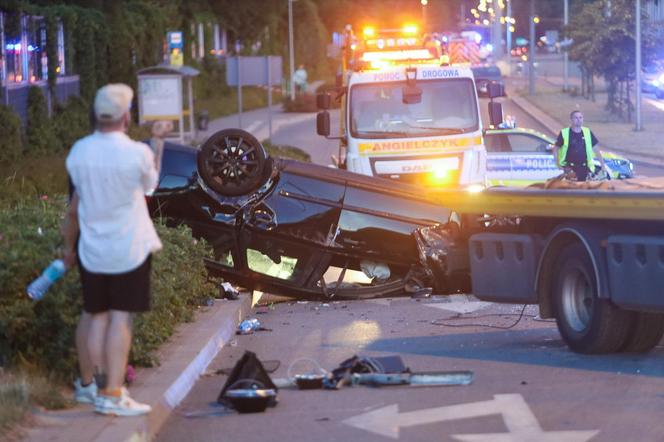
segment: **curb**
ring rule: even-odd
[[[112,426],[99,437],[98,441],[120,441],[135,442],[141,440],[153,440],[172,412],[187,395],[221,349],[232,340],[238,325],[250,311],[252,300],[250,295],[243,294],[237,301],[215,301],[215,306],[222,304],[213,314],[189,324],[161,353],[168,354],[159,367],[145,378],[145,389],[156,390],[158,398],[151,397],[150,403],[153,407],[153,411],[139,422],[126,425],[127,430],[120,432],[118,426]],[[172,372],[175,376],[165,380],[161,379],[165,372]],[[143,393],[140,389],[136,391],[137,396]]]
[[[29,431],[26,440],[33,441],[44,440],[70,442],[87,441],[116,442],[120,441],[133,442],[153,440],[173,411],[187,395],[198,379],[223,347],[232,341],[238,324],[250,311],[252,304],[252,293],[242,293],[237,301],[216,300],[214,305],[206,311],[197,314],[195,321],[180,325],[173,336],[158,352],[160,366],[138,370],[137,381],[131,388],[131,395],[139,401],[150,404],[153,409],[149,415],[140,417],[108,417],[94,414],[90,406],[80,405],[72,409],[59,412],[38,413],[36,417],[37,425]]]
[[[556,135],[565,124],[561,123],[540,109],[525,98],[521,96],[512,94],[509,97],[515,105],[538,121],[552,133]],[[606,150],[623,155],[630,160],[658,165],[664,165],[664,158],[659,156],[634,153],[624,149],[611,146],[604,143],[599,143],[607,148]]]

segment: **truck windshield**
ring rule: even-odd
[[[443,79],[417,82],[417,87],[422,90],[422,102],[415,104],[403,104],[402,97],[403,82],[360,84],[352,86],[350,100],[350,120],[351,134],[357,138],[398,138],[438,136],[471,132],[479,129],[479,119],[474,86],[471,79]]]

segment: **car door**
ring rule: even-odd
[[[493,186],[500,185],[505,185],[512,179],[511,168],[511,153],[512,151],[509,139],[506,132],[494,132],[485,134],[484,141],[487,152],[487,169],[486,173],[488,184]]]
[[[556,166],[549,141],[533,134],[525,133],[509,133],[507,135],[512,151],[510,154],[510,185],[523,186],[531,184],[535,182],[542,182],[560,174],[560,170]]]
[[[291,287],[305,290],[321,276],[317,274],[324,267],[325,251],[330,245],[338,224],[345,188],[345,182],[335,178],[328,168],[311,164],[301,164],[285,161],[273,190],[264,198],[245,207],[240,234],[240,267],[245,269],[258,286],[274,289]]]

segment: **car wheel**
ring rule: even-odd
[[[627,340],[621,350],[622,352],[644,353],[649,351],[659,343],[664,335],[664,314],[660,313],[642,312],[636,312],[634,322]]]
[[[267,156],[266,151],[257,139],[248,132],[238,129],[226,129],[213,134],[203,145],[198,154],[198,173],[206,185],[222,195],[235,196],[246,194],[251,192],[259,187],[263,179]]]
[[[573,351],[588,354],[609,353],[619,351],[626,342],[633,323],[633,313],[619,308],[606,299],[599,299],[598,294],[595,270],[587,251],[581,243],[575,243],[566,247],[558,257],[554,270],[554,301],[556,322],[562,338]]]

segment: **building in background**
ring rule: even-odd
[[[29,87],[34,86],[40,87],[44,91],[49,109],[52,109],[51,96],[47,93],[48,85],[48,58],[52,56],[58,59],[56,70],[57,74],[55,95],[59,102],[64,102],[71,95],[79,95],[79,77],[68,71],[70,67],[65,65],[65,37],[62,23],[58,21],[57,32],[57,52],[49,55],[46,50],[46,41],[47,35],[46,22],[43,17],[27,15],[17,12],[8,12],[0,10],[0,77],[2,89],[2,103],[14,109],[25,123],[27,116],[27,99]]]

